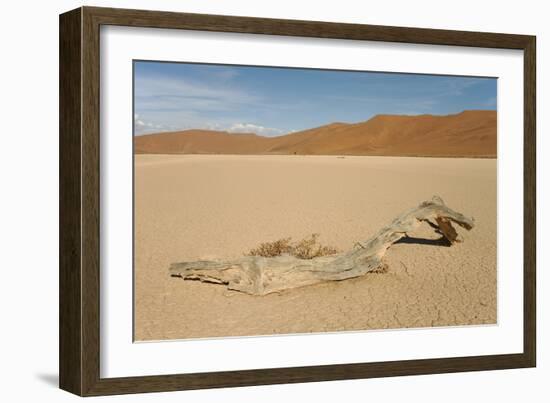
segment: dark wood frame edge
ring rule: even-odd
[[[532,367],[536,365],[536,85],[536,40],[535,36],[334,23],[309,21],[286,20],[87,7],[82,7],[60,15],[60,250],[59,299],[60,341],[59,346],[60,388],[81,396],[108,395],[115,394],[305,382]],[[520,49],[524,51],[524,353],[514,354],[300,367],[119,378],[100,378],[99,313],[99,31],[101,25],[114,25],[329,38],[496,48]]]

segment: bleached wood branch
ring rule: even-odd
[[[345,253],[308,259],[302,259],[287,255],[272,257],[248,256],[228,261],[200,261],[173,263],[169,269],[172,276],[185,279],[225,285],[228,289],[239,291],[253,295],[263,295],[288,289],[310,285],[326,281],[339,281],[356,277],[384,268],[383,257],[390,246],[411,232],[423,222],[430,224],[448,241],[449,245],[460,241],[452,222],[468,230],[474,227],[474,220],[454,211],[445,205],[441,198],[434,196],[431,201],[425,201],[415,208],[400,215],[370,239],[357,243],[355,247]]]

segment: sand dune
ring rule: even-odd
[[[139,136],[135,136],[135,153],[154,154],[253,154],[262,152],[265,148],[265,138],[253,134],[245,133],[240,134],[215,131],[201,130],[187,130],[187,131],[163,133]]]
[[[442,116],[428,115],[378,115],[367,121],[353,124],[343,123],[335,123],[303,131],[276,137],[264,137],[251,133],[235,133],[201,130],[192,130],[135,136],[135,152],[139,154],[288,154],[311,155],[365,155],[400,156],[496,157],[497,141],[497,111],[479,111],[465,111],[458,114]]]

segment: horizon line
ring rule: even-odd
[[[163,134],[179,133],[191,131],[204,131],[222,133],[226,133],[232,135],[253,135],[264,138],[274,138],[283,137],[288,135],[321,128],[333,125],[355,125],[368,122],[378,117],[386,116],[390,117],[419,117],[423,116],[444,117],[457,116],[469,112],[493,112],[497,113],[497,108],[493,109],[466,109],[459,112],[444,114],[429,113],[415,114],[403,114],[381,113],[374,115],[368,119],[355,122],[335,121],[330,122],[317,126],[309,128],[292,131],[282,134],[272,136],[262,135],[255,132],[239,132],[202,128],[187,128],[139,134],[135,133],[135,125],[133,122],[133,136],[149,136]]]

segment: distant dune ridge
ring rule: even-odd
[[[142,154],[275,154],[322,155],[359,155],[404,156],[459,157],[484,157],[495,158],[497,153],[497,112],[489,110],[472,110],[444,116],[432,115],[378,115],[367,121],[353,124],[343,123],[336,123],[275,137],[264,137],[251,133],[232,133],[219,131],[195,130],[149,134],[134,137],[135,153]]]

